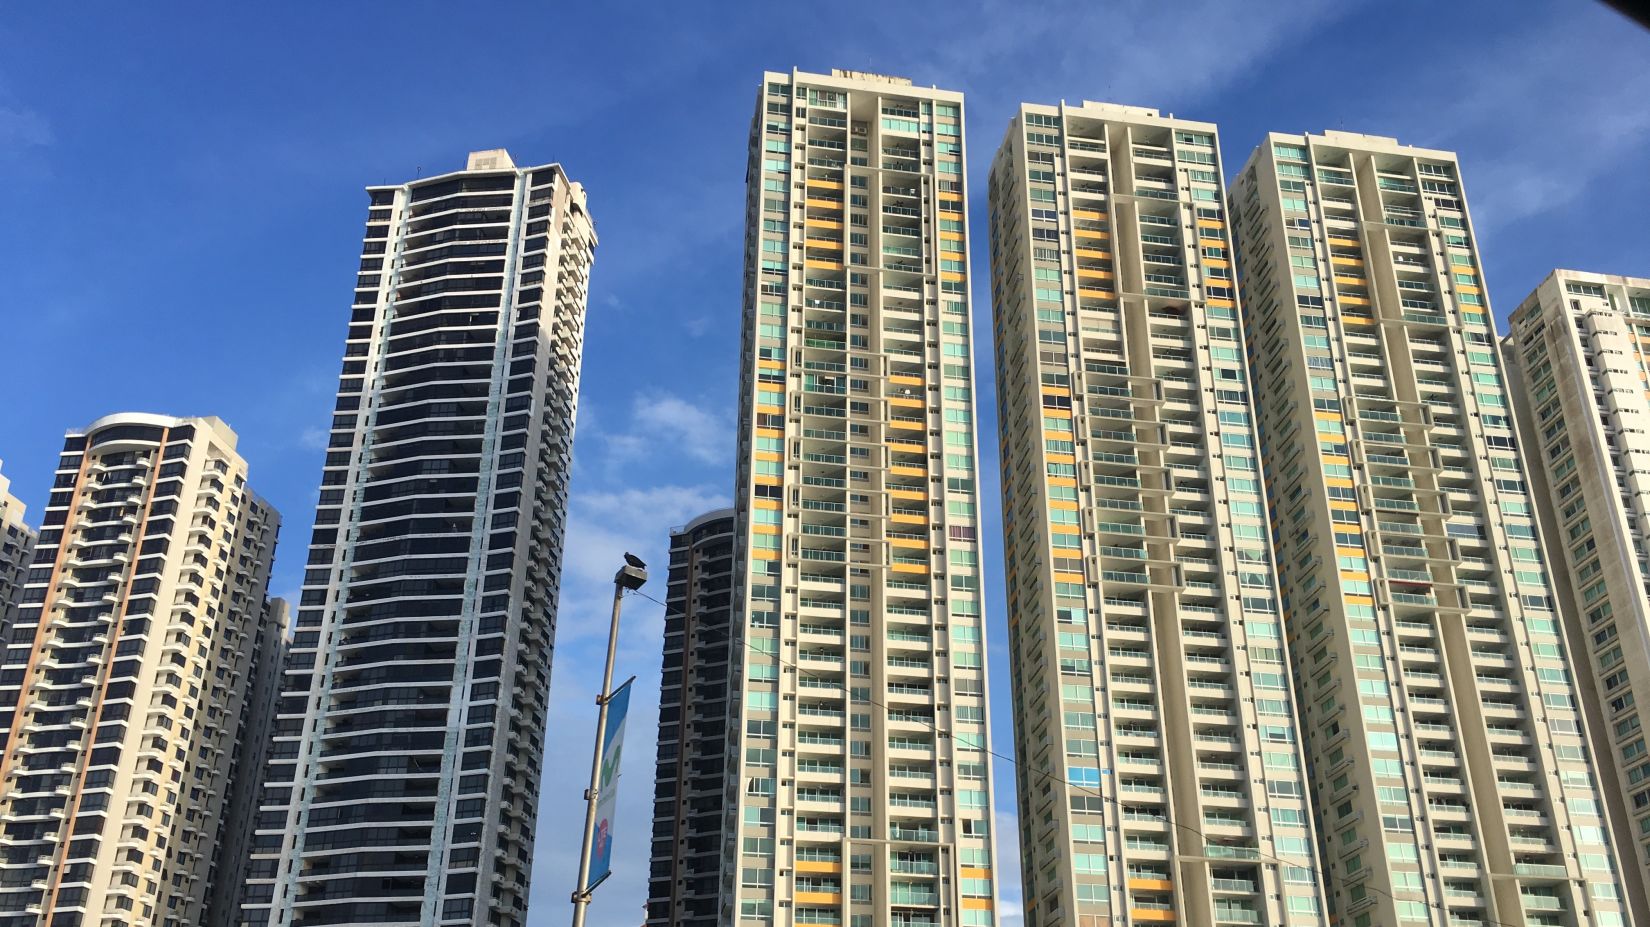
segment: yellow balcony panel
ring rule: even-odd
[[[1218,229],[1224,228],[1223,223],[1219,220],[1199,218],[1196,223],[1200,227]]]
[[[809,268],[831,270],[842,270],[844,265],[838,261],[828,261],[810,258],[805,261],[805,266]]]
[[[943,271],[940,276],[943,281],[956,282],[962,282],[965,278],[965,274],[948,271]]]
[[[1229,262],[1223,259],[1205,258],[1203,260],[1204,265],[1209,267],[1226,268],[1231,266]]]
[[[1348,570],[1342,570],[1339,577],[1346,580],[1365,581],[1369,581],[1369,575],[1367,572]]]
[[[1078,268],[1076,272],[1077,276],[1081,278],[1113,279],[1114,273],[1108,270],[1088,268]]]
[[[927,525],[927,520],[925,516],[896,513],[889,516],[891,522],[901,524]]]
[[[1328,454],[1324,454],[1320,456],[1324,463],[1330,464],[1349,465],[1350,463],[1349,458],[1343,455]]]
[[[1046,454],[1046,462],[1053,463],[1060,463],[1075,464],[1076,460],[1074,455],[1060,454]]]
[[[784,410],[783,406],[777,405],[761,404],[757,404],[756,410],[763,413],[782,414]]]
[[[778,476],[756,475],[753,480],[758,484],[765,485],[780,485],[781,480]]]
[[[1088,296],[1100,298],[1110,297],[1114,292],[1110,289],[1103,289],[1079,286],[1077,291],[1079,296]]]
[[[1071,418],[1071,411],[1068,409],[1043,409],[1042,412],[1045,417],[1058,418]]]
[[[1075,501],[1065,500],[1050,500],[1048,504],[1051,509],[1074,511],[1078,510],[1078,505]]]
[[[755,453],[755,459],[767,461],[779,461],[782,459],[781,454],[777,452],[760,451]]]
[[[909,476],[926,476],[927,472],[925,468],[920,466],[915,466],[896,464],[889,467],[890,472],[896,475]]]
[[[887,423],[888,427],[896,429],[917,430],[923,430],[926,426],[922,421],[910,422],[898,420],[889,420]]]
[[[778,361],[764,359],[757,362],[760,369],[771,369],[778,370],[783,368],[782,362]]]
[[[1088,238],[1095,239],[1107,239],[1110,237],[1108,232],[1104,230],[1094,229],[1076,229],[1073,233],[1074,237],[1078,239]]]
[[[835,229],[839,230],[843,228],[843,222],[840,220],[809,216],[806,219],[806,225],[810,227],[830,229]]]
[[[894,489],[888,489],[888,495],[892,498],[914,501],[923,501],[927,498],[922,491],[916,490]]]
[[[776,525],[752,525],[753,533],[760,534],[776,535],[780,533],[780,528]]]
[[[1334,281],[1337,285],[1346,286],[1367,286],[1367,280],[1362,276],[1354,277],[1339,274],[1334,275]]]
[[[1206,305],[1210,307],[1231,309],[1235,308],[1235,304],[1232,300],[1220,298],[1210,298],[1206,300]]]
[[[1353,295],[1341,294],[1337,294],[1336,298],[1344,305],[1367,306],[1371,305],[1369,298]],[[1365,320],[1355,320],[1360,322]]]
[[[1070,392],[1069,387],[1054,386],[1048,385],[1039,385],[1042,395],[1069,396]]]
[[[1325,421],[1333,421],[1337,422],[1341,420],[1341,416],[1338,412],[1318,411],[1314,411],[1314,418]]]
[[[887,401],[891,406],[907,408],[914,408],[919,409],[923,407],[923,401],[919,399],[915,399],[903,397],[889,397]]]
[[[1173,887],[1172,880],[1147,878],[1130,878],[1128,882],[1130,890],[1170,891]]]
[[[1104,214],[1098,210],[1075,208],[1070,211],[1073,218],[1098,220],[1104,218]]]
[[[900,374],[893,374],[888,377],[890,382],[905,385],[910,385],[919,386],[923,385],[922,377]]]
[[[889,542],[891,546],[896,547],[919,549],[927,547],[925,540],[901,538],[890,538]]]
[[[1347,595],[1343,597],[1348,604],[1373,606],[1374,602],[1373,598],[1369,596],[1353,595]]]
[[[1089,248],[1075,248],[1074,252],[1076,256],[1100,259],[1110,259],[1112,255],[1109,251],[1105,250]]]
[[[841,210],[844,204],[838,200],[826,200],[811,198],[805,200],[807,207],[832,210]]]
[[[1081,584],[1086,581],[1083,574],[1059,572],[1054,572],[1054,577],[1055,581]]]
[[[889,439],[888,444],[892,449],[909,452],[920,453],[926,452],[926,447],[922,443],[912,441],[902,438],[897,437]]]
[[[963,233],[951,231],[941,231],[938,236],[943,240],[948,240],[959,241],[963,240]]]
[[[797,891],[795,895],[795,901],[800,904],[840,904],[841,895],[837,893],[813,892]]]
[[[808,860],[797,860],[794,866],[795,870],[800,873],[839,873],[843,870],[841,863],[824,861]]]
[[[990,899],[984,898],[963,898],[962,905],[964,909],[973,910],[992,910],[992,903]]]
[[[1351,488],[1354,484],[1350,478],[1342,478],[1333,477],[1325,479],[1325,486]]]
[[[1069,486],[1073,487],[1077,486],[1075,478],[1063,477],[1048,477],[1047,480],[1048,485],[1055,486]]]
[[[1458,285],[1455,287],[1457,294],[1464,294],[1479,295],[1481,292],[1478,287],[1467,285]]]
[[[843,183],[839,181],[835,181],[817,178],[807,178],[807,186],[811,188],[817,187],[820,188],[840,191],[844,188]]]
[[[810,248],[818,248],[830,250],[842,250],[843,246],[843,242],[824,239],[807,238],[806,241],[806,246]]]
[[[1336,255],[1332,255],[1331,260],[1332,264],[1337,265],[1355,267],[1362,267],[1364,264],[1362,257],[1355,257]]]
[[[1168,910],[1131,908],[1130,913],[1131,919],[1136,922],[1165,923],[1173,923],[1175,919],[1174,912]]]
[[[929,572],[928,566],[924,564],[912,564],[896,563],[889,566],[892,571],[901,573],[924,574]]]
[[[779,438],[783,437],[783,433],[781,429],[765,428],[759,428],[755,430],[758,437],[772,437]]]
[[[991,869],[980,867],[962,867],[960,878],[989,878],[991,875]]]
[[[780,508],[780,504],[778,500],[766,499],[756,499],[753,506],[758,509],[776,510]]]

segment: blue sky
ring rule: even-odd
[[[10,4],[0,20],[0,366],[12,400],[0,413],[0,459],[37,517],[63,431],[118,409],[221,416],[238,430],[254,484],[287,518],[273,591],[295,596],[312,514],[366,204],[362,186],[460,168],[467,150],[507,146],[520,164],[559,161],[588,188],[601,242],[594,271],[533,905],[533,924],[564,922],[578,825],[611,573],[623,548],[662,564],[667,529],[731,498],[745,137],[762,70],[849,68],[894,73],[967,93],[977,333],[988,338],[984,171],[1017,101],[1110,100],[1220,123],[1229,173],[1267,131],[1355,130],[1460,152],[1493,302],[1501,318],[1554,266],[1650,276],[1644,208],[1650,197],[1650,37],[1606,8],[1583,2],[1094,2],[1049,5],[960,0],[939,4],[555,4],[353,4],[280,7]],[[627,755],[616,873],[594,902],[593,927],[637,924],[644,897],[660,609],[633,599],[621,648],[621,673],[639,676]],[[996,745],[1010,744],[1000,568],[989,581]],[[1017,909],[1011,770],[999,763],[1000,848],[1006,912]],[[980,409],[986,525],[995,525],[995,416]],[[993,395],[988,367],[979,371],[982,403]]]

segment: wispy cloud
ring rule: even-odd
[[[716,465],[731,461],[734,448],[732,418],[725,410],[732,402],[716,403],[696,403],[677,395],[664,392],[650,392],[635,396],[628,416],[621,422],[604,421],[604,428],[596,433],[608,465],[619,465],[644,460],[667,464],[674,459],[685,458],[699,464]]]
[[[54,143],[55,137],[51,126],[44,116],[33,110],[16,104],[0,103],[0,152],[50,146]]]

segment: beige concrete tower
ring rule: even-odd
[[[1016,730],[1021,858],[1027,927],[1100,927],[1113,923],[1321,925],[1325,915],[1267,527],[1243,337],[1240,332],[1215,125],[1168,118],[1136,106],[1021,105],[992,166],[990,199],[1005,554]]]
[[[31,561],[37,533],[24,522],[25,507],[19,499],[10,493],[10,481],[0,473],[0,640],[5,637],[15,619],[26,573]]]
[[[1594,743],[1610,811],[1622,864],[1632,870],[1624,879],[1638,924],[1650,924],[1650,761],[1645,740],[1650,721],[1650,317],[1650,280],[1556,269],[1512,314],[1502,349],[1533,484],[1549,559],[1561,565],[1553,575]]]
[[[750,133],[738,485],[741,633],[737,751],[726,802],[734,822],[723,876],[731,883],[719,923],[876,925],[911,924],[980,927],[996,923],[973,414],[962,96],[897,79],[849,72],[794,72],[764,74]]]
[[[1625,923],[1620,874],[1539,534],[1496,347],[1475,239],[1454,154],[1405,146],[1390,139],[1331,131],[1322,135],[1271,135],[1252,155],[1233,186],[1243,299],[1287,633],[1296,672],[1333,912],[1346,927],[1389,927],[1396,924],[1619,925]]]
[[[243,727],[255,642],[267,631],[265,593],[279,522],[278,515],[248,489],[235,433],[217,419],[119,413],[66,437],[34,562],[0,672],[0,829],[0,925],[196,926],[221,894],[233,898],[240,888],[223,877],[221,834],[240,825],[222,820]]]

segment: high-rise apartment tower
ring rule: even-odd
[[[1131,923],[1315,925],[1325,915],[1267,527],[1247,361],[1238,316],[1216,126],[1160,116],[1156,110],[1097,103],[1020,106],[990,173],[991,247],[1007,587],[1013,678],[1021,858],[1027,927]]]
[[[217,419],[117,413],[66,436],[16,622],[8,635],[0,676],[0,921],[3,927],[157,925],[195,927],[207,909],[239,894],[223,857],[225,838],[244,823],[223,820],[228,795],[234,792],[251,678],[258,673],[251,647],[271,619],[265,594],[279,523],[278,514],[249,490],[235,433]]]
[[[1239,249],[1244,315],[1284,607],[1333,913],[1348,927],[1404,924],[1620,925],[1624,906],[1615,854],[1538,529],[1498,356],[1478,250],[1455,155],[1364,135],[1330,131],[1322,135],[1269,135],[1240,172],[1230,197]]]
[[[557,164],[518,168],[503,150],[471,153],[465,170],[371,189],[366,231],[316,518],[275,729],[242,922],[248,924],[521,925],[527,903],[587,291],[595,238],[582,189]]]
[[[729,670],[741,661],[735,642],[734,566],[736,561],[735,518],[732,508],[705,513],[671,533],[661,685],[648,923],[660,927],[715,927],[719,924],[724,843],[727,838],[725,800],[731,724],[737,725]]]
[[[1650,280],[1557,269],[1512,314],[1502,351],[1528,461],[1549,558],[1563,565],[1552,570],[1580,687],[1588,694],[1589,722],[1623,866],[1631,870],[1624,879],[1638,924],[1650,924],[1645,894],[1650,883],[1650,759],[1645,742],[1650,721],[1650,318]]]
[[[996,917],[973,413],[962,95],[891,78],[841,71],[826,75],[795,72],[765,74],[750,133],[738,487],[740,609],[738,773],[729,777],[728,889],[721,923],[882,925],[886,924],[991,925]]]
[[[19,499],[10,493],[10,481],[0,473],[0,637],[4,636],[14,622],[26,572],[31,562],[37,533],[24,522],[25,507]]]

